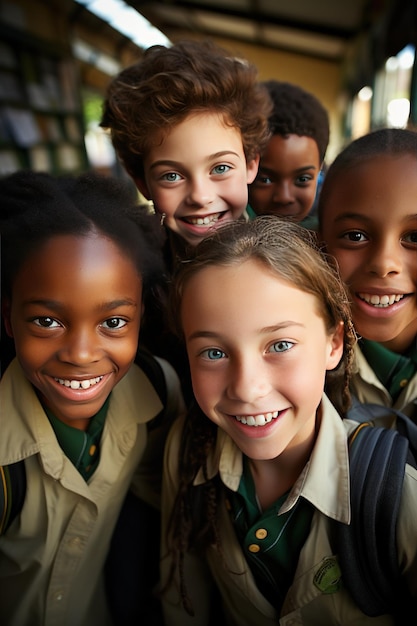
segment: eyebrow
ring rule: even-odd
[[[225,156],[232,155],[240,158],[240,155],[234,151],[230,150],[225,150],[209,155],[207,155],[206,160],[209,161],[219,159]],[[151,170],[159,166],[177,167],[182,164],[180,162],[172,160],[167,160],[161,159],[151,164],[150,168]]]
[[[298,168],[294,171],[298,172],[301,172],[307,170],[315,170],[320,169],[313,165],[307,165],[300,168]]]
[[[353,219],[360,220],[368,222],[372,222],[374,220],[370,217],[362,213],[349,212],[345,212],[343,213],[338,215],[334,218],[334,222],[337,222],[349,219]]]
[[[308,165],[301,167],[294,170],[293,171],[292,173],[300,173],[311,170],[316,170],[320,169],[313,165]],[[259,171],[262,171],[268,173],[273,173],[277,170],[262,165],[262,162],[259,167]]]
[[[365,213],[345,212],[344,213],[337,215],[333,220],[334,223],[343,222],[341,221],[352,219],[364,222],[372,223],[374,220],[374,218],[364,214]],[[406,223],[408,222],[412,222],[417,219],[417,214],[412,214],[404,216],[402,222]]]
[[[299,322],[288,320],[289,321],[284,321],[278,324],[265,327],[263,327],[259,330],[259,334],[269,334],[291,327],[296,326],[302,328],[306,326]],[[196,331],[187,337],[188,341],[189,340],[200,338],[216,338],[221,337],[221,334],[211,331],[206,331],[202,330],[200,331]]]
[[[129,298],[124,299],[118,299],[111,301],[107,302],[103,302],[98,308],[104,311],[110,311],[122,306],[130,306],[137,307],[139,303]],[[37,305],[46,307],[52,310],[60,311],[63,307],[61,302],[51,299],[35,299],[31,300],[27,300],[23,301],[23,306],[32,305]]]

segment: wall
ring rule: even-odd
[[[71,0],[11,0],[2,2],[1,6],[11,8],[24,22],[26,29],[39,36],[70,48],[72,38],[79,37],[95,48],[105,53],[118,61],[121,67],[126,67],[140,57],[142,51],[97,18],[85,11]],[[260,80],[266,80],[272,78],[296,83],[317,96],[329,112],[331,132],[327,160],[331,161],[337,153],[342,143],[341,121],[343,112],[340,108],[339,93],[341,77],[341,65],[328,61],[257,46],[219,38],[214,38],[218,43],[235,54],[247,59],[258,67]],[[91,64],[78,62],[81,85],[104,95],[110,76],[104,74]],[[176,34],[177,39],[181,38],[181,34]]]
[[[343,111],[341,107],[340,94],[341,72],[341,64],[268,48],[256,46],[217,37],[212,39],[236,56],[241,56],[257,66],[260,80],[276,79],[298,84],[303,88],[312,93],[322,102],[329,114],[331,132],[327,156],[328,163],[334,158],[342,145],[342,131],[341,124]],[[181,34],[176,34],[176,40],[181,40]],[[167,31],[167,35],[174,43],[175,41]]]

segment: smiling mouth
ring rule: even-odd
[[[183,221],[195,226],[205,226],[212,225],[218,222],[223,216],[225,212],[221,212],[207,216],[201,217],[195,217],[183,218]]]
[[[85,390],[90,388],[90,387],[95,385],[100,382],[103,378],[103,376],[99,376],[94,378],[82,380],[71,380],[67,379],[55,378],[53,379],[61,385],[75,390],[81,389]]]
[[[235,419],[241,423],[250,426],[254,426],[256,427],[263,426],[279,416],[280,412],[278,410],[273,412],[269,412],[264,414],[241,416],[236,415]]]
[[[390,306],[404,298],[404,294],[398,294],[386,295],[378,296],[380,295],[362,293],[358,293],[358,297],[362,300],[371,305],[377,308],[385,308]]]

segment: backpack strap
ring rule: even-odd
[[[129,490],[122,505],[112,537],[104,568],[104,577],[107,600],[114,626],[125,626],[129,624],[162,624],[163,620],[159,603],[153,589],[158,584],[160,554],[159,549],[160,529],[161,519],[159,511],[136,496]],[[149,437],[158,436],[158,426],[164,426],[165,417],[170,417],[166,411],[168,399],[168,387],[163,367],[148,349],[139,347],[134,361],[144,372],[160,398],[164,409],[147,424]]]
[[[396,430],[408,440],[409,450],[407,458],[407,462],[414,467],[417,467],[417,424],[411,418],[400,411],[390,407],[373,403],[361,403],[356,397],[352,397],[352,405],[347,414],[346,417],[358,422],[376,422],[370,425],[389,427],[384,424],[388,416]],[[379,422],[380,419],[384,420],[384,423]]]
[[[344,581],[358,606],[366,615],[375,616],[387,613],[393,614],[398,612],[404,592],[400,585],[400,575],[396,545],[396,525],[402,490],[405,466],[408,450],[408,440],[395,430],[375,427],[365,422],[358,425],[349,438],[351,501],[352,520],[350,525],[338,524],[338,546],[340,563]]]
[[[10,526],[12,522],[22,509],[26,492],[26,474],[23,460],[9,465],[0,466],[0,535],[4,534]]]
[[[154,428],[158,427],[163,420],[168,398],[168,390],[165,375],[162,367],[153,354],[145,348],[139,347],[136,354],[135,362],[144,372],[153,386],[159,397],[163,406],[163,408],[159,414],[149,422],[148,427],[151,431]]]

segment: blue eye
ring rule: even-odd
[[[276,342],[272,344],[270,348],[270,352],[274,352],[279,353],[284,352],[291,349],[293,347],[294,343],[289,341],[283,340]]]
[[[219,360],[225,357],[226,356],[224,352],[218,349],[214,348],[210,349],[208,349],[202,352],[202,356],[210,360]]]
[[[170,172],[168,173],[163,175],[162,178],[162,179],[167,181],[168,182],[176,182],[181,179],[180,175],[174,172]]]
[[[220,164],[216,166],[215,166],[212,171],[215,174],[219,174],[221,175],[227,173],[231,168],[231,167],[225,164]]]

